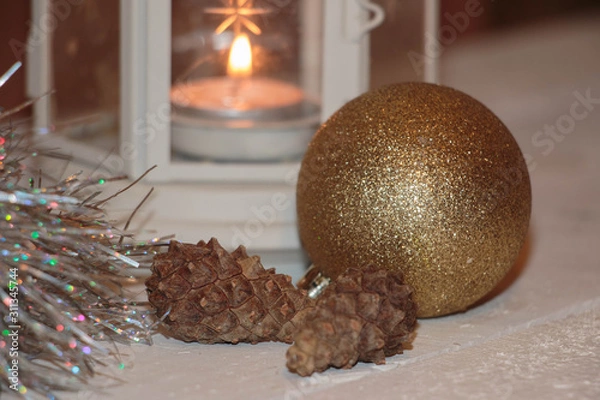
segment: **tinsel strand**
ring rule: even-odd
[[[95,201],[101,192],[98,188],[109,180],[100,178],[82,178],[80,174],[70,176],[53,185],[44,187],[34,178],[37,174],[27,169],[24,160],[45,155],[31,150],[24,136],[17,134],[6,120],[15,110],[0,112],[0,124],[9,125],[0,129],[0,301],[0,391],[18,393],[30,398],[38,396],[54,398],[54,391],[82,389],[87,385],[95,370],[109,356],[119,357],[111,342],[150,342],[151,319],[146,311],[130,299],[125,287],[138,279],[130,277],[129,268],[148,268],[161,239],[133,244],[133,235],[112,225],[108,220],[104,207],[108,199]]]

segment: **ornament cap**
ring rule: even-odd
[[[318,270],[314,264],[309,267],[309,268],[303,277],[298,281],[297,286],[299,288],[307,291],[307,296],[310,298],[315,299],[320,296],[323,292],[329,285],[331,283],[331,279]]]

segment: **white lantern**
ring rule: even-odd
[[[115,164],[133,179],[155,165],[159,166],[146,178],[160,189],[154,203],[155,219],[186,241],[216,236],[227,246],[245,244],[261,254],[299,252],[300,247],[295,230],[294,182],[302,155],[318,125],[347,101],[375,86],[406,80],[436,81],[436,57],[429,57],[417,67],[410,54],[425,55],[426,37],[437,37],[438,0],[380,1],[359,0],[121,0],[119,12],[120,26],[120,112],[118,134],[112,137],[119,154]],[[39,95],[55,86],[58,71],[53,68],[51,31],[42,42],[30,47],[28,71],[30,96]],[[37,127],[51,126],[54,122],[47,102],[40,102],[35,111]],[[34,21],[53,12],[49,0],[32,0]],[[88,14],[74,12],[94,1],[79,0],[68,3],[73,12],[61,24]],[[56,139],[61,146],[76,146],[79,152],[95,151],[90,143]],[[105,133],[98,131],[94,143]]]

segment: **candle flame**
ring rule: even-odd
[[[227,74],[232,77],[249,77],[252,73],[252,51],[249,39],[246,34],[241,34],[236,36],[231,47],[228,63]]]

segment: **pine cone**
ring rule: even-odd
[[[350,368],[359,361],[381,364],[385,363],[385,357],[403,353],[403,343],[407,342],[416,325],[416,306],[412,299],[412,289],[403,282],[402,272],[369,266],[362,269],[350,268],[328,287],[318,300],[316,305],[307,315],[303,325],[293,336],[294,343],[287,352],[287,366],[289,370],[303,376],[309,376],[316,372],[322,372],[331,366],[345,369]]]
[[[164,321],[173,336],[184,341],[197,341],[203,343],[227,343],[249,342],[253,344],[264,341],[279,341],[291,343],[292,335],[303,316],[310,310],[314,300],[307,297],[305,292],[294,287],[289,276],[275,273],[274,269],[265,270],[257,256],[249,257],[243,245],[230,254],[220,246],[215,238],[206,243],[202,241],[195,245],[172,241],[167,252],[156,256],[152,268],[152,276],[146,280],[149,301],[156,308],[159,318],[168,313]]]

